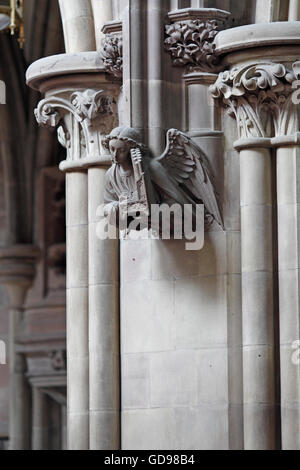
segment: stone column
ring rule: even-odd
[[[113,9],[112,0],[92,0],[92,5],[94,20],[95,35],[96,41],[96,47],[98,51],[100,49],[102,40],[104,37],[102,30],[103,25],[113,19]]]
[[[300,8],[299,1],[297,0],[289,0],[289,9],[288,20],[291,21],[298,21],[300,16]]]
[[[67,266],[67,305],[66,310],[67,322],[66,326],[67,332],[67,389],[68,417],[67,436],[69,450],[87,450],[89,446],[89,358],[88,335],[88,190],[87,171],[74,168],[66,174],[66,234],[67,256],[66,262]]]
[[[45,393],[37,387],[33,385],[32,398],[32,450],[47,450],[49,445],[49,428],[48,430],[49,422],[49,406],[47,397]]]
[[[107,160],[100,165],[93,166],[88,169],[89,233],[89,356],[90,372],[89,376],[90,392],[90,450],[115,450],[120,448],[120,391],[119,376],[120,372],[119,361],[119,315],[118,296],[119,292],[118,279],[118,240],[100,240],[97,236],[97,224],[99,220],[96,214],[98,206],[103,203],[105,180],[105,174],[110,164],[110,159],[108,155]]]
[[[237,146],[240,151],[241,246],[242,262],[243,357],[244,428],[244,445],[246,450],[254,450],[275,449],[276,442],[275,437],[276,430],[275,409],[275,371],[274,341],[273,268],[272,214],[271,156],[269,148],[264,148],[264,139],[250,139],[241,146]]]
[[[279,21],[280,11],[280,1],[282,0],[256,0],[255,23],[274,22]]]
[[[144,49],[146,42],[146,11],[147,3],[141,0],[129,0],[126,8],[124,11],[123,34],[126,39],[123,45],[124,61],[123,84],[124,102],[126,102],[126,106],[124,106],[123,125],[127,125],[136,129],[141,133],[141,138],[144,137],[144,131],[146,127],[147,119],[147,94],[146,65],[144,59]]]
[[[67,159],[60,164],[60,169],[66,172],[67,238],[67,339],[68,375],[68,449],[113,449],[119,447],[119,393],[118,350],[119,346],[118,327],[118,259],[117,244],[98,240],[96,236],[96,208],[102,202],[104,187],[104,175],[107,167],[110,163],[102,148],[102,138],[117,125],[117,105],[119,89],[119,82],[112,83],[97,54],[89,53],[87,58],[85,54],[79,55],[62,55],[59,67],[60,72],[64,62],[69,68],[65,74],[58,73],[55,78],[47,76],[47,65],[41,74],[35,72],[34,64],[28,74],[31,85],[38,79],[39,90],[46,90],[46,98],[40,102],[36,112],[37,121],[42,125],[50,127],[58,127],[58,139],[67,150]],[[52,74],[56,75],[51,60],[56,64],[58,59],[45,59]],[[79,74],[87,66],[90,73]]]
[[[278,227],[278,259],[279,281],[279,308],[280,330],[280,364],[281,386],[281,414],[282,448],[286,450],[296,450],[300,448],[300,374],[297,350],[299,346],[300,317],[299,306],[299,209],[300,196],[299,191],[300,159],[299,138],[296,134],[294,138],[290,138],[290,143],[277,140],[277,195]]]
[[[17,245],[12,247],[2,248],[0,251],[0,279],[2,284],[6,287],[9,297],[9,358],[10,380],[9,415],[9,432],[10,442],[9,446],[11,450],[26,450],[30,449],[30,390],[25,376],[26,368],[26,364],[24,356],[16,351],[15,341],[22,324],[24,300],[28,289],[32,283],[35,272],[35,265],[38,254],[38,250],[29,245]]]
[[[166,83],[163,71],[163,61],[164,19],[167,12],[166,8],[167,4],[164,5],[158,0],[148,2],[147,13],[147,28],[148,60],[148,143],[154,155],[158,155],[162,152],[165,141],[165,116],[164,107],[162,104],[167,91]]]
[[[290,78],[281,64],[267,63],[258,65],[252,64],[235,68],[231,74],[226,72],[220,74],[217,81],[210,89],[215,98],[221,97],[231,114],[237,121],[239,140],[233,145],[240,153],[240,180],[241,226],[243,348],[244,449],[274,449],[278,447],[277,434],[278,427],[277,404],[279,399],[277,386],[278,374],[275,365],[278,361],[276,340],[277,306],[273,304],[276,293],[273,261],[275,250],[273,236],[274,225],[273,214],[273,207],[276,194],[272,177],[271,139],[268,134],[270,128],[268,116],[264,113],[268,105],[274,110],[274,102],[268,102],[268,94],[264,91],[269,89],[270,84],[275,90],[279,83],[285,84]],[[241,80],[239,90],[235,88],[237,80]],[[267,79],[264,83],[259,81],[262,75]],[[280,97],[275,92],[272,96],[273,100]]]
[[[85,51],[92,51],[96,50],[96,46],[94,24],[93,14],[91,0],[59,0],[62,21],[64,34],[66,53],[73,53]]]
[[[300,448],[300,388],[299,351],[300,343],[299,328],[300,324],[299,313],[299,232],[299,179],[300,171],[299,164],[300,158],[299,109],[293,98],[293,88],[289,85],[285,86],[285,100],[277,99],[273,111],[275,137],[271,139],[272,145],[276,150],[277,233],[278,243],[278,278],[279,300],[279,330],[280,374],[281,429],[281,438],[282,448],[286,450],[295,450]],[[299,76],[299,60],[286,66],[291,82]]]
[[[75,164],[66,174],[66,196],[67,282],[67,347],[68,369],[67,379],[68,407],[67,445],[70,450],[85,450],[89,448],[89,367],[88,344],[88,188],[87,171],[79,167]],[[59,0],[64,33],[66,53],[96,50],[96,45],[93,14],[91,0]],[[74,119],[74,127],[70,133],[73,139],[72,159],[78,160],[80,151],[80,127]],[[72,125],[72,118],[68,116],[69,125]],[[68,145],[65,140],[64,145]]]

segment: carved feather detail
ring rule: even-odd
[[[167,174],[173,179],[174,184],[186,193],[189,199],[192,197],[195,203],[202,201],[207,211],[223,229],[223,221],[219,207],[217,195],[213,183],[213,179],[209,170],[205,162],[205,157],[202,151],[189,136],[175,129],[170,129],[167,133],[167,143],[166,148],[162,155],[154,159],[153,163],[156,167],[158,163],[162,165]]]

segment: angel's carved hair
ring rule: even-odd
[[[105,137],[102,141],[102,144],[105,149],[109,151],[109,147],[110,141],[114,140],[115,139],[123,141],[129,143],[133,148],[138,146],[141,150],[144,149],[144,145],[140,142],[140,136],[138,132],[134,129],[130,127],[125,126],[121,126],[116,128],[112,130],[110,134]]]

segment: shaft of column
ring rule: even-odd
[[[162,105],[165,86],[163,71],[163,54],[165,54],[163,47],[164,39],[164,18],[168,10],[164,8],[168,6],[166,1],[165,7],[159,0],[148,0],[147,11],[147,31],[148,39],[147,44],[149,45],[148,50],[148,122],[148,140],[149,148],[153,151],[154,155],[158,155],[162,152],[165,140],[164,108]]]
[[[15,352],[15,337],[22,318],[22,308],[12,308],[9,313],[9,356],[10,378],[9,416],[9,424],[10,450],[26,450],[30,449],[30,392],[29,385],[25,377],[26,365],[24,356]]]
[[[256,2],[255,23],[274,22],[278,21],[279,19],[280,7],[280,0],[256,0]]]
[[[119,336],[118,273],[118,240],[99,240],[96,232],[98,219],[96,215],[98,206],[103,203],[106,167],[92,167],[88,171],[89,229],[89,357],[90,367],[89,371],[90,389],[90,450],[116,450],[120,448],[120,399]]]
[[[299,191],[300,151],[299,147],[284,147],[277,149],[277,193],[278,215],[278,259],[279,281],[279,311],[280,333],[280,362],[281,384],[281,414],[282,446],[283,450],[300,450],[300,375],[297,351],[299,347],[300,333],[300,312],[299,303],[300,299],[299,282],[299,207],[300,198]],[[293,361],[293,352],[296,359]],[[296,348],[292,349],[295,343]]]
[[[102,28],[105,23],[110,21],[113,19],[113,15],[112,0],[92,0],[92,5],[94,20],[95,29],[96,45],[97,50],[100,50],[102,40],[104,36],[102,32]]]
[[[89,446],[89,359],[88,336],[88,193],[87,173],[83,171],[76,171],[66,174],[66,209],[67,253],[67,364],[68,422],[67,426],[68,434],[68,450],[87,450]]]
[[[240,150],[241,225],[242,251],[242,297],[243,319],[243,373],[244,417],[244,444],[246,450],[266,450],[275,449],[275,390],[274,345],[273,292],[272,214],[271,161],[270,151],[264,148],[254,148]]]
[[[124,95],[124,100],[127,104],[124,108],[124,122],[120,124],[131,126],[141,131],[141,138],[147,125],[147,104],[146,87],[147,83],[145,75],[145,57],[144,50],[146,27],[146,16],[145,9],[147,5],[143,0],[128,0],[128,5],[124,12],[123,37],[127,39],[123,41],[123,73]]]
[[[59,0],[61,14],[65,41],[65,48],[67,53],[73,53],[96,50],[96,46],[94,24],[93,13],[92,11],[91,0]]]
[[[48,399],[45,393],[44,393],[37,387],[33,387],[32,398],[32,450],[47,450],[49,447],[49,416],[48,409],[49,411]]]
[[[289,0],[289,9],[288,20],[291,21],[298,21],[299,19],[300,13],[300,9],[299,0]]]

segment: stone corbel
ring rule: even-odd
[[[187,9],[175,10],[168,13],[168,17],[170,22],[165,28],[166,35],[165,44],[165,48],[171,55],[174,66],[186,67],[188,72],[194,72],[196,71],[214,73],[218,72],[222,69],[219,58],[215,52],[215,38],[219,31],[224,28],[226,21],[230,14],[229,12],[217,9],[203,8],[196,9],[188,8]]]
[[[101,58],[103,62],[106,72],[112,75],[117,79],[122,79],[123,73],[123,50],[122,27],[122,21],[114,21],[105,24],[102,29],[102,31],[105,35],[105,37],[102,41],[102,46],[99,52]]]
[[[289,70],[285,65],[271,62],[262,62],[239,67],[235,67],[231,70],[220,73],[215,83],[210,88],[213,97],[222,101],[228,110],[229,114],[236,118],[239,137],[240,139],[257,138],[269,139],[281,136],[288,136],[296,133],[299,128],[297,107],[293,99],[294,89],[292,84],[299,77],[299,61],[293,63]]]
[[[53,129],[57,128],[59,142],[67,149],[67,159],[60,166],[61,170],[66,170],[75,166],[83,166],[96,163],[106,158],[101,144],[102,138],[105,135],[117,124],[117,96],[112,88],[110,91],[90,89],[82,90],[62,94],[63,96],[56,95],[50,96],[41,101],[35,111],[35,115],[39,125]]]

